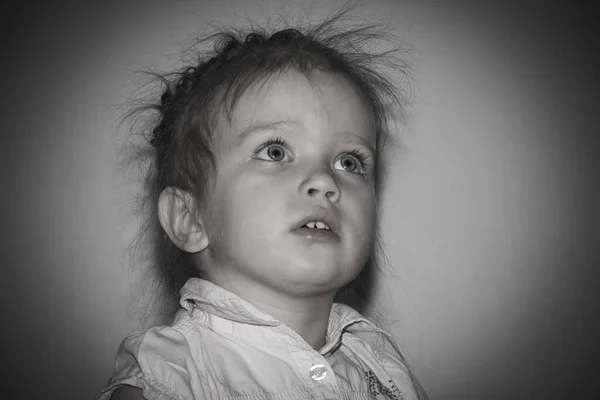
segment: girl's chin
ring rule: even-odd
[[[319,287],[329,287],[334,288],[344,286],[346,279],[343,277],[350,275],[348,270],[340,266],[338,262],[330,263],[323,263],[316,260],[310,260],[306,259],[301,263],[295,263],[289,266],[289,269],[283,272],[286,281],[299,285]]]

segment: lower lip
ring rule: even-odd
[[[339,236],[333,232],[328,230],[313,228],[306,228],[302,227],[292,231],[293,233],[306,239],[311,240],[317,242],[327,242],[332,243],[339,242],[340,240]]]

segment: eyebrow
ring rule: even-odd
[[[252,124],[244,130],[238,135],[238,141],[244,141],[256,134],[264,131],[275,130],[281,130],[288,125],[298,125],[298,122],[290,120],[282,120],[280,121],[264,123],[266,122],[260,122]]]
[[[356,140],[362,145],[372,152],[373,155],[377,154],[376,153],[374,146],[366,139],[350,131],[343,131],[342,133],[347,136],[351,136]]]

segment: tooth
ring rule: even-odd
[[[305,225],[309,228],[315,228],[315,222],[310,222]]]
[[[322,222],[321,223],[320,221],[316,223],[316,227],[319,229],[325,229],[326,225]]]

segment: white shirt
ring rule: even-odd
[[[181,308],[172,325],[156,327],[132,334],[123,341],[118,351],[113,375],[98,397],[99,400],[109,400],[115,389],[122,385],[140,387],[146,400],[204,400],[229,399],[233,400],[368,399],[418,399],[413,383],[401,355],[395,351],[388,334],[350,307],[337,303],[333,305],[330,315],[325,346],[317,351],[309,345],[293,330],[238,296],[205,280],[192,277],[181,290]]]

